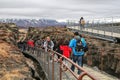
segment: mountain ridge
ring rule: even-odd
[[[0,19],[0,23],[15,23],[17,26],[22,27],[41,27],[54,26],[66,26],[66,23],[64,22],[58,22],[57,20],[47,19]]]

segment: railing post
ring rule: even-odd
[[[92,29],[91,34],[93,34],[93,30],[94,24],[94,18],[92,22],[92,26],[91,29],[92,27],[91,31]]]
[[[60,57],[60,80],[62,80],[62,57]]]
[[[111,35],[113,38],[113,16],[112,19],[112,28]]]
[[[103,61],[104,57],[103,59],[104,53],[104,49],[102,47],[101,52],[101,70],[103,70]]]
[[[48,78],[50,78],[49,71],[50,73],[50,71],[49,67],[50,69],[49,64],[49,58],[47,64],[48,62]],[[47,55],[50,57],[50,54]]]
[[[106,33],[105,28],[104,30],[104,38],[106,34]],[[105,27],[106,28],[107,23],[106,25],[106,19],[104,19],[105,21],[105,25],[104,23]]]
[[[98,28],[100,28],[100,25],[98,20]],[[97,33],[99,36],[99,29],[97,29]]]
[[[44,54],[43,61],[43,65],[45,69],[45,60],[47,53],[48,52],[42,53]]]
[[[54,52],[52,55],[52,80],[54,80]]]

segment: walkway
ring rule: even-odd
[[[92,74],[100,80],[116,80],[120,80],[120,79],[118,79],[115,77],[113,77],[113,76],[106,73],[97,69],[96,67],[92,68],[86,65],[85,64],[83,68],[88,72],[91,74]],[[88,78],[84,78],[86,79],[82,79],[84,80],[88,80]]]
[[[97,69],[96,67],[92,68],[86,65],[83,66],[84,69],[95,77],[98,79],[96,80],[120,80],[120,79],[117,78],[104,72]],[[66,71],[63,75],[65,75],[69,76],[69,79],[62,79],[65,80],[75,80],[75,78],[71,76],[71,74],[70,73]],[[84,76],[83,79],[84,80],[91,80],[88,76]],[[77,68],[75,71],[77,72]]]
[[[100,34],[113,37],[117,37],[120,38],[120,33],[116,32],[118,33],[112,32],[104,31],[104,29],[102,30],[90,28],[86,28],[81,31],[84,31],[93,33]],[[68,28],[79,30],[80,30],[80,27],[78,26],[73,26],[69,27],[68,25]]]

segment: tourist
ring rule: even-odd
[[[51,40],[49,36],[48,36],[45,41],[43,46],[45,50],[45,52],[48,52],[49,50],[53,50],[54,44],[52,40]],[[49,59],[47,58],[50,57],[50,61],[52,62],[52,56],[50,54],[52,53],[48,54],[45,54],[48,62]]]
[[[27,41],[27,47],[28,51],[32,51],[30,52],[34,53],[34,47],[35,45],[33,40],[31,39]]]
[[[83,50],[85,55],[86,55],[85,52],[89,51],[88,50],[88,46],[87,43],[85,39],[82,35],[80,35],[81,41],[82,50]],[[81,65],[83,68],[83,62],[84,58],[83,60],[84,55],[82,55],[82,65]]]
[[[32,47],[33,49],[34,45],[34,41],[31,39],[27,41],[27,43],[28,47]]]
[[[81,17],[79,22],[80,24],[80,30],[84,29],[85,21],[83,17]]]
[[[69,45],[69,41],[67,40],[66,40],[62,43],[64,44],[60,46],[60,50],[62,50],[63,54],[66,58],[70,58],[70,53],[71,55],[72,49],[67,45]],[[64,59],[63,62],[66,66],[68,65],[66,59]]]
[[[60,48],[60,47],[63,43],[64,39],[63,38],[59,38],[61,39],[58,39],[56,43],[56,47],[55,51],[62,55],[63,53],[61,49]],[[58,59],[60,59],[60,55],[56,55],[58,56]]]
[[[81,66],[82,66],[82,55],[84,55],[84,51],[80,48],[78,50],[77,45],[77,43],[80,39],[81,41],[81,39],[78,32],[75,32],[74,34],[74,38],[70,41],[69,46],[70,47],[72,48],[72,54],[73,52],[72,57],[73,62],[75,62],[76,64],[76,61],[78,65]],[[73,70],[74,72],[75,67],[73,64],[71,67],[72,72]],[[78,68],[78,74],[82,73],[81,72]]]
[[[46,53],[49,49],[52,50],[53,50],[54,44],[52,40],[51,40],[49,36],[48,36],[44,42],[44,45],[43,45],[45,49]]]

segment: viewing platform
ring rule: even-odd
[[[87,34],[94,37],[101,39],[110,41],[115,42],[119,42],[120,36],[120,32],[113,32],[112,30],[108,31],[109,30],[104,30],[104,28],[102,29],[97,28],[93,27],[95,28],[90,27],[86,27],[81,29],[80,26],[67,26],[67,28],[74,30],[72,31],[77,31],[84,34]],[[118,29],[119,29],[119,28],[118,27]]]

